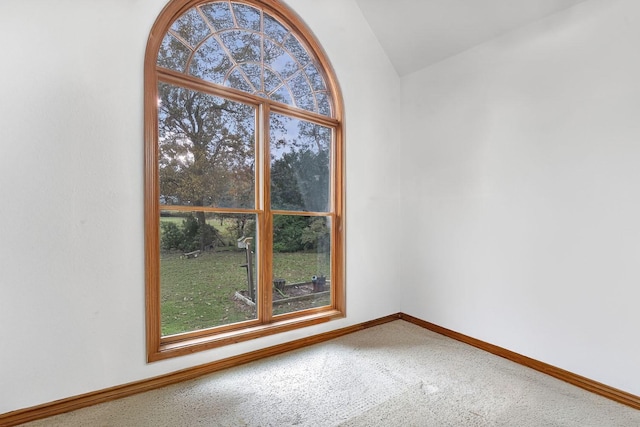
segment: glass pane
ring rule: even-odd
[[[267,69],[264,69],[264,83],[265,87],[264,89],[267,93],[271,92],[277,88],[283,83],[281,79],[274,73]]]
[[[229,3],[225,2],[214,2],[201,6],[200,9],[205,15],[216,30],[220,30],[232,28],[234,27],[234,22],[233,17],[229,8]]]
[[[250,106],[207,94],[167,84],[159,83],[159,161],[160,203],[167,205],[206,206],[237,208],[255,208],[255,109]]]
[[[303,72],[298,72],[289,82],[289,84],[297,106],[308,111],[317,111],[315,104],[315,101],[312,90]]]
[[[291,105],[293,105],[293,101],[291,95],[289,91],[288,86],[282,86],[270,96],[270,99],[286,104]]]
[[[218,84],[222,84],[228,70],[232,67],[232,63],[229,57],[216,40],[211,36],[195,53],[190,65],[190,74],[207,81]]]
[[[214,1],[188,10],[173,23],[170,31],[163,40],[158,56],[157,65],[189,74],[212,83],[223,85],[306,110],[329,116],[332,110],[331,101],[327,96],[327,85],[324,76],[317,67],[318,63],[300,40],[275,18],[250,5],[226,1]]]
[[[288,30],[275,19],[267,14],[264,14],[264,32],[267,37],[269,37],[278,43],[282,43],[284,39],[288,34]]]
[[[318,217],[283,215],[275,215],[273,221],[273,314],[275,315],[329,305],[331,301],[331,222],[329,217]]]
[[[220,36],[224,44],[229,50],[234,59],[239,63],[248,62],[261,62],[261,37],[257,34],[246,31],[229,31],[221,34]]]
[[[330,155],[332,139],[332,130],[326,127],[301,120],[278,114],[272,114],[270,121],[271,177],[271,209],[318,212],[327,212],[329,208],[330,162]]]
[[[191,47],[195,47],[199,43],[210,33],[210,29],[196,9],[192,8],[175,21],[171,28],[178,35],[189,43]]]
[[[174,211],[162,211],[160,218],[160,253],[161,331],[163,336],[192,331],[256,319],[255,300],[256,254],[255,244],[256,215]]]
[[[310,60],[305,48],[301,45],[299,41],[291,34],[284,42],[284,46],[300,64],[301,66],[305,66]]]
[[[322,76],[317,69],[313,64],[309,64],[305,69],[306,73],[310,80],[314,90],[324,90],[326,89],[323,77]]]
[[[298,70],[298,65],[286,51],[268,40],[264,40],[264,64],[270,67],[272,70],[280,75],[283,80],[289,77]]]
[[[257,91],[262,91],[262,69],[260,65],[255,63],[246,63],[241,65],[241,67],[247,77],[253,86]]]
[[[261,15],[259,10],[250,6],[241,4],[234,3],[233,6],[234,13],[239,27],[244,28],[255,31],[260,31],[260,19]]]
[[[237,69],[234,69],[229,76],[227,81],[225,81],[224,85],[249,93],[253,93],[256,91],[253,87],[248,81],[244,74]]]
[[[160,47],[157,60],[157,65],[163,67],[181,72],[184,72],[188,58],[191,53],[191,50],[171,34],[166,34]]]
[[[324,115],[329,116],[331,115],[331,105],[329,99],[329,98],[325,92],[316,92],[316,97],[318,104],[318,111],[319,113]]]

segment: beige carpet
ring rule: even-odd
[[[349,335],[332,341],[203,377],[195,380],[27,424],[31,426],[377,426],[517,426],[640,427],[640,412],[511,362],[399,320]]]

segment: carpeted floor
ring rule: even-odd
[[[516,426],[640,427],[640,412],[485,352],[399,320],[310,347],[213,374],[191,381],[27,424],[33,426],[301,426]]]

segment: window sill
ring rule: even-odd
[[[198,352],[271,335],[322,323],[335,319],[345,317],[343,312],[333,309],[299,317],[274,321],[273,323],[224,332],[176,341],[161,343],[157,351],[149,351],[147,359],[149,363]]]

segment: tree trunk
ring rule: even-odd
[[[205,250],[206,242],[206,223],[205,212],[201,211],[196,211],[195,214],[198,224],[198,228],[200,244],[200,250],[203,251]],[[195,204],[197,206],[202,206],[203,204],[202,200],[198,200]]]

